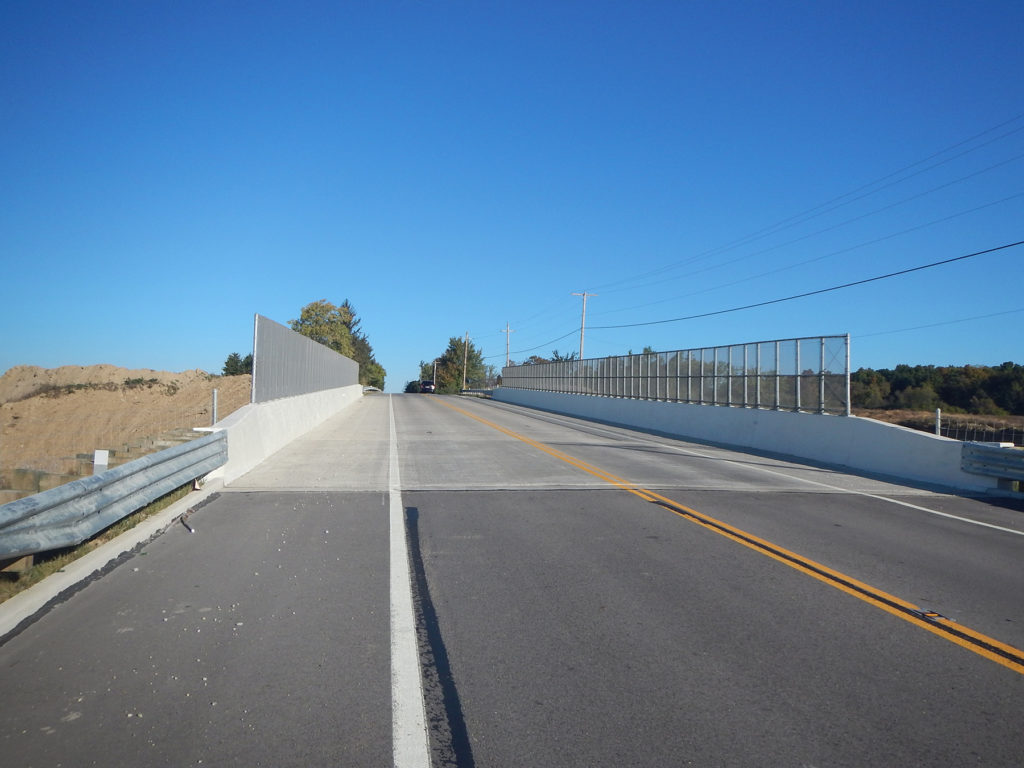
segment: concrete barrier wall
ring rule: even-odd
[[[213,426],[210,431],[228,431],[228,463],[207,476],[209,482],[220,481],[228,485],[289,443],[356,402],[362,397],[362,386],[358,384],[260,403],[250,403]]]
[[[500,401],[678,437],[784,455],[869,473],[886,475],[915,482],[977,492],[997,489],[997,480],[967,473],[961,469],[961,442],[864,418],[697,405],[521,390],[500,387],[494,390],[493,398]]]

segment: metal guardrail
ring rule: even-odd
[[[961,452],[961,468],[966,472],[998,478],[1002,481],[1011,482],[1019,482],[1024,481],[1024,450],[983,445],[976,443],[964,443]]]
[[[493,389],[462,389],[459,394],[463,396],[469,396],[483,398],[490,398],[493,393]]]
[[[502,387],[563,393],[736,407],[850,415],[850,364],[849,335],[798,338],[664,352],[655,352],[603,358],[552,362],[505,367],[502,372]]]
[[[216,433],[149,455],[93,476],[79,480],[0,506],[0,558],[8,559],[77,545],[143,506],[226,463],[228,455],[226,431]]]

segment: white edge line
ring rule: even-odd
[[[389,394],[389,482],[390,600],[391,680],[393,759],[395,768],[429,768],[430,764],[424,702],[412,597],[411,582],[397,447],[397,437],[392,396]]]

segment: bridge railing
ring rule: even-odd
[[[808,337],[580,360],[563,361],[504,367],[502,374],[502,387],[553,392],[722,406],[850,415],[850,378],[849,335]]]

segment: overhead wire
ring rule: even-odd
[[[613,287],[669,271],[701,259],[728,251],[833,211],[927,172],[1024,130],[1024,126],[1019,126],[956,154],[929,165],[932,161],[1019,121],[1024,117],[1022,112],[1016,116],[825,202],[722,246],[648,272],[595,286],[609,292],[644,288],[640,285],[608,291]],[[739,311],[794,300],[935,267],[1022,244],[1012,243],[1000,247],[840,285],[762,302],[684,317],[625,324],[588,325],[588,330],[627,328],[669,323]],[[694,293],[708,292],[825,259],[946,221],[1022,196],[1024,192],[912,227],[875,239],[753,276]],[[1017,155],[986,168],[872,211],[801,237],[721,264],[705,267],[688,274],[696,274],[743,260],[843,226],[969,179],[1024,157]],[[541,349],[578,333],[580,328],[575,329],[540,344],[508,352],[518,355]],[[558,313],[559,308],[552,305],[516,323],[521,328],[537,319]],[[676,300],[666,299],[626,308],[635,309]],[[594,313],[598,316],[626,310],[606,310]],[[502,357],[497,353],[484,359]]]
[[[668,280],[676,280],[732,265],[809,239],[881,213],[978,176],[1024,158],[1024,152],[967,175],[840,222],[814,231],[793,239],[764,248],[730,260],[671,277],[652,283],[643,284],[620,290],[636,290],[657,285],[662,285]],[[1018,194],[956,214],[901,231],[891,236],[879,238],[868,243],[880,242],[893,236],[906,233],[947,221],[960,215],[972,213],[1019,196]],[[844,253],[863,245],[838,251],[755,276],[761,276]],[[603,314],[620,310],[606,310]]]
[[[962,255],[863,279],[783,297],[730,308],[674,318],[625,324],[598,325],[590,326],[594,330],[629,328],[671,323],[714,316],[777,304],[866,284],[962,261],[984,255],[1024,245],[1024,240],[1018,241]],[[515,355],[537,350],[577,333],[577,328],[569,332],[549,341],[527,349],[516,350]],[[495,355],[485,359],[499,357]]]
[[[955,324],[977,320],[1024,312],[1024,307],[1015,309],[975,316],[910,327],[870,333],[864,334],[857,334],[857,338],[861,339],[884,335],[931,328]]]
[[[942,260],[885,274],[780,298],[730,308],[674,318],[626,324],[604,325],[594,325],[593,329],[603,329],[626,328],[664,324],[719,315],[796,300],[882,280],[940,266],[1023,245],[1024,240],[1014,242],[960,256]]]
[[[733,286],[824,260],[824,259],[846,254],[858,249],[877,244],[894,238],[986,209],[1024,196],[1024,191],[1015,194],[921,224],[837,250],[770,270],[677,296],[623,308],[594,313],[596,317],[638,309],[691,297]]]
[[[1024,130],[1023,125],[985,142],[901,178],[889,181],[895,177],[1024,118],[1024,112],[1010,119],[968,138],[953,144],[920,160],[813,207],[723,245],[647,272],[594,286],[595,290],[610,292],[614,290],[629,290],[645,286],[633,286],[629,288],[615,288],[615,286],[654,276],[705,258],[723,253],[838,209],[971,153]]]

